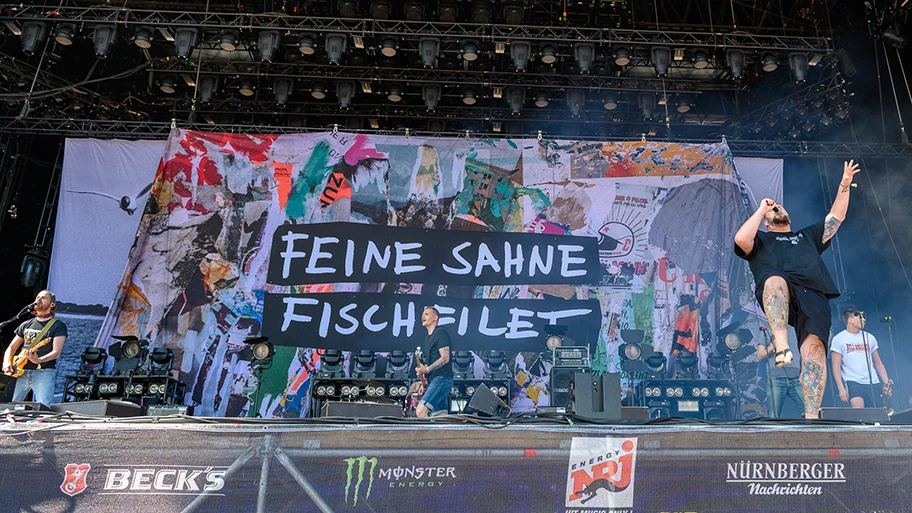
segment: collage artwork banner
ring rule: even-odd
[[[584,142],[526,139],[471,140],[329,133],[279,135],[219,134],[174,130],[148,189],[113,202],[120,194],[87,192],[88,182],[67,186],[66,157],[61,216],[86,204],[124,213],[122,220],[138,219],[136,236],[95,344],[108,347],[114,335],[134,335],[173,350],[180,380],[188,385],[187,401],[202,415],[296,417],[308,412],[308,390],[323,348],[389,350],[421,346],[427,333],[420,326],[421,308],[438,304],[456,350],[510,350],[510,368],[515,379],[510,402],[517,413],[548,404],[550,363],[540,358],[547,324],[565,324],[574,343],[590,346],[594,371],[619,372],[618,345],[633,338],[669,356],[680,347],[697,353],[703,373],[721,330],[757,318],[747,267],[732,253],[732,236],[760,197],[781,197],[781,161],[760,161],[750,180],[743,179],[726,144],[692,145],[658,142]],[[246,338],[267,334],[278,347],[274,364],[258,384],[249,362],[239,358]],[[68,246],[56,243],[51,282],[68,283],[61,263]],[[264,400],[256,413],[250,403],[258,387]],[[76,237],[67,241],[75,248],[82,242]],[[763,390],[759,383],[741,390]]]

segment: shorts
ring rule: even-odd
[[[815,335],[820,339],[826,352],[829,338],[832,319],[829,299],[821,292],[799,286],[794,286],[785,276],[779,276],[785,279],[788,286],[789,298],[788,324],[795,328],[799,349],[809,335]],[[757,300],[763,309],[763,284],[758,284],[755,294]]]
[[[439,376],[432,379],[429,384],[419,403],[425,405],[431,413],[447,413],[449,409],[449,395],[454,382],[453,377]]]
[[[876,408],[883,407],[882,400],[882,395],[883,385],[879,383],[871,384],[866,384],[850,381],[845,382],[848,393],[850,399],[854,397],[860,397],[864,399],[864,406],[870,408]]]

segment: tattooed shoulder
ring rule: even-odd
[[[833,237],[841,224],[840,220],[834,216],[828,216],[825,222],[822,239],[822,242],[826,243],[828,241]]]

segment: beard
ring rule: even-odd
[[[770,224],[774,226],[786,226],[790,225],[790,216],[786,213],[780,213],[774,215]]]

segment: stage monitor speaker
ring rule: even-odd
[[[649,407],[621,406],[621,418],[624,420],[647,420],[650,418],[649,413]]]
[[[193,406],[185,405],[154,404],[146,406],[146,416],[159,416],[180,415],[193,416]]]
[[[912,409],[906,409],[906,410],[894,413],[891,417],[891,421],[896,422],[907,422],[912,421]]]
[[[386,417],[394,417],[401,418],[403,414],[402,404],[362,402],[328,401],[322,405],[320,417],[327,417],[367,418]]]
[[[11,402],[12,400],[16,382],[16,378],[11,377],[4,374],[0,374],[0,403],[4,403]]]
[[[52,411],[49,407],[40,403],[34,402],[18,401],[20,402],[6,402],[0,403],[0,412],[8,409],[12,411]]]
[[[476,390],[469,402],[468,407],[473,410],[485,413],[492,416],[503,418],[509,417],[511,413],[510,407],[500,400],[497,395],[488,388],[485,384],[481,384]]]
[[[550,407],[562,407],[569,411],[572,403],[572,391],[575,372],[584,372],[583,368],[568,367],[566,368],[552,367],[550,374]]]
[[[90,401],[83,401],[52,404],[51,409],[57,412],[70,412],[78,414],[94,416],[123,417],[130,417],[141,416],[141,406],[129,402],[123,401],[92,400]]]
[[[880,422],[887,422],[891,420],[887,414],[885,408],[862,408],[840,407],[833,407],[831,408],[822,408],[820,418],[827,420],[837,420],[869,423]]]
[[[584,418],[604,420],[621,420],[620,374],[610,373],[604,373],[599,376],[595,376],[588,372],[577,372],[574,376],[574,414]]]

